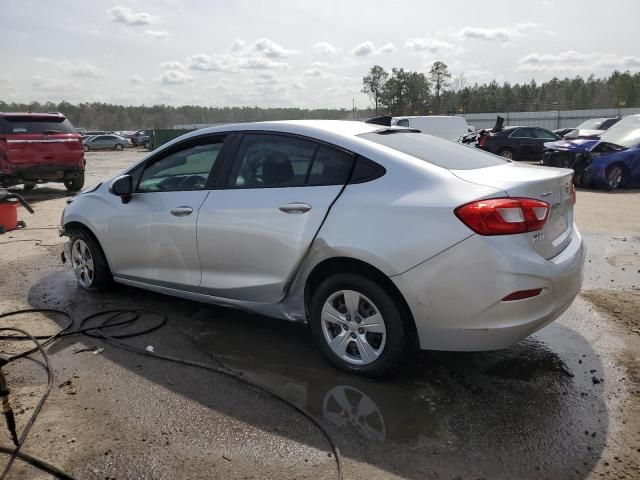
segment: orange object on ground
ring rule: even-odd
[[[2,229],[5,231],[15,230],[18,226],[17,211],[18,202],[14,201],[9,201],[4,203],[0,203],[0,232]]]

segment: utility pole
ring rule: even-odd
[[[355,98],[352,98],[352,110],[353,120],[356,120],[356,113]]]

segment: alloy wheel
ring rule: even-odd
[[[85,241],[81,239],[77,239],[72,245],[71,254],[73,268],[77,279],[81,286],[88,288],[92,285],[95,273],[93,257],[89,248]]]
[[[623,180],[623,172],[622,168],[618,166],[613,166],[607,175],[607,179],[611,190],[618,188],[621,184]]]
[[[500,152],[500,156],[501,156],[504,158],[511,160],[513,159],[513,155],[511,151],[509,150],[504,150]]]
[[[330,295],[323,305],[321,316],[321,324],[324,337],[333,353],[343,360],[354,365],[366,365],[372,363],[378,359],[384,350],[387,334],[384,320],[380,311],[374,303],[362,293],[352,290],[340,290]]]

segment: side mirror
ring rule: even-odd
[[[129,203],[133,192],[133,180],[131,175],[123,175],[118,177],[112,182],[108,192],[120,197],[123,204]]]

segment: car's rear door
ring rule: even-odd
[[[340,193],[352,167],[354,159],[350,153],[304,138],[272,133],[247,133],[238,139],[237,151],[229,168],[228,179],[224,188],[211,191],[198,212],[197,239],[202,268],[202,291],[215,296],[224,298],[265,303],[276,302],[283,297],[287,285],[318,231],[333,202]]]
[[[197,289],[200,283],[201,270],[196,239],[196,222],[198,210],[209,193],[210,186],[220,166],[226,137],[222,135],[204,137],[181,143],[153,157],[138,171],[133,174],[138,187],[127,204],[117,204],[115,213],[106,217],[103,243],[107,249],[107,256],[114,276],[125,279],[181,289]]]
[[[532,160],[534,156],[533,150],[537,140],[534,138],[534,134],[531,128],[517,128],[510,136],[510,144],[514,151],[514,160]]]

